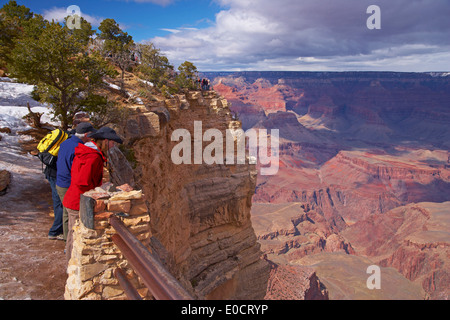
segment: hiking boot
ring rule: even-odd
[[[48,238],[50,240],[59,240],[63,241],[64,239],[64,238],[63,234],[60,234],[56,236],[49,235]]]

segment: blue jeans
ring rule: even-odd
[[[63,234],[63,206],[60,198],[57,192],[56,187],[56,178],[55,178],[48,176],[46,177],[50,184],[52,192],[52,197],[54,213],[54,222],[48,234],[50,236],[57,236],[61,234]]]

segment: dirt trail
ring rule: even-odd
[[[53,222],[52,209],[51,189],[42,172],[41,164],[37,158],[25,153],[22,147],[11,145],[7,152],[3,147],[0,153],[0,167],[11,172],[12,180],[6,195],[0,197],[0,299],[7,300],[63,300],[66,277],[66,261],[64,253],[65,242],[47,239],[48,232]]]

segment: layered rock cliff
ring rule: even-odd
[[[225,130],[240,128],[240,123],[233,120],[226,100],[218,96],[213,92],[192,92],[185,94],[177,95],[170,99],[155,99],[144,104],[130,107],[133,112],[121,130],[126,139],[124,150],[134,168],[133,183],[143,190],[150,215],[150,222],[152,237],[151,246],[168,268],[192,294],[200,299],[261,299],[265,296],[269,271],[269,267],[262,255],[250,218],[250,211],[256,183],[257,171],[254,165],[225,165],[187,164],[175,165],[171,158],[172,149],[180,142],[171,140],[173,132],[178,129],[186,129],[191,135],[188,143],[194,145],[194,121],[202,121],[202,134],[208,129],[218,129],[226,136]],[[203,148],[211,143],[203,142]]]
[[[217,91],[229,100],[240,114],[244,127],[251,126],[256,122],[263,121],[268,114],[279,111],[291,111],[298,115],[300,123],[313,130],[323,130],[322,137],[337,138],[336,142],[360,140],[375,143],[383,143],[413,141],[426,142],[440,148],[448,148],[449,134],[447,128],[450,117],[446,102],[449,98],[450,77],[438,77],[423,73],[357,72],[265,72],[212,73],[204,73],[213,80]],[[259,103],[258,92],[264,92],[265,96]],[[255,110],[260,110],[259,119],[255,119]],[[265,107],[268,101],[274,102],[267,108]],[[266,85],[261,89],[261,82]]]

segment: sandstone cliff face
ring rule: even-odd
[[[192,92],[185,95],[179,95],[164,101],[154,101],[145,106],[136,106],[134,114],[128,119],[123,131],[135,160],[134,179],[145,195],[150,215],[153,248],[183,285],[187,289],[200,299],[262,299],[265,295],[269,270],[268,263],[261,259],[262,253],[250,221],[250,211],[256,183],[257,172],[255,166],[245,165],[205,165],[185,164],[175,165],[171,158],[172,149],[180,142],[171,140],[172,134],[176,129],[188,129],[194,144],[194,121],[201,121],[203,133],[208,129],[219,129],[225,137],[225,129],[240,128],[240,123],[232,120],[232,116],[226,101],[211,92],[204,97],[201,92]],[[203,141],[203,147],[211,144]]]

